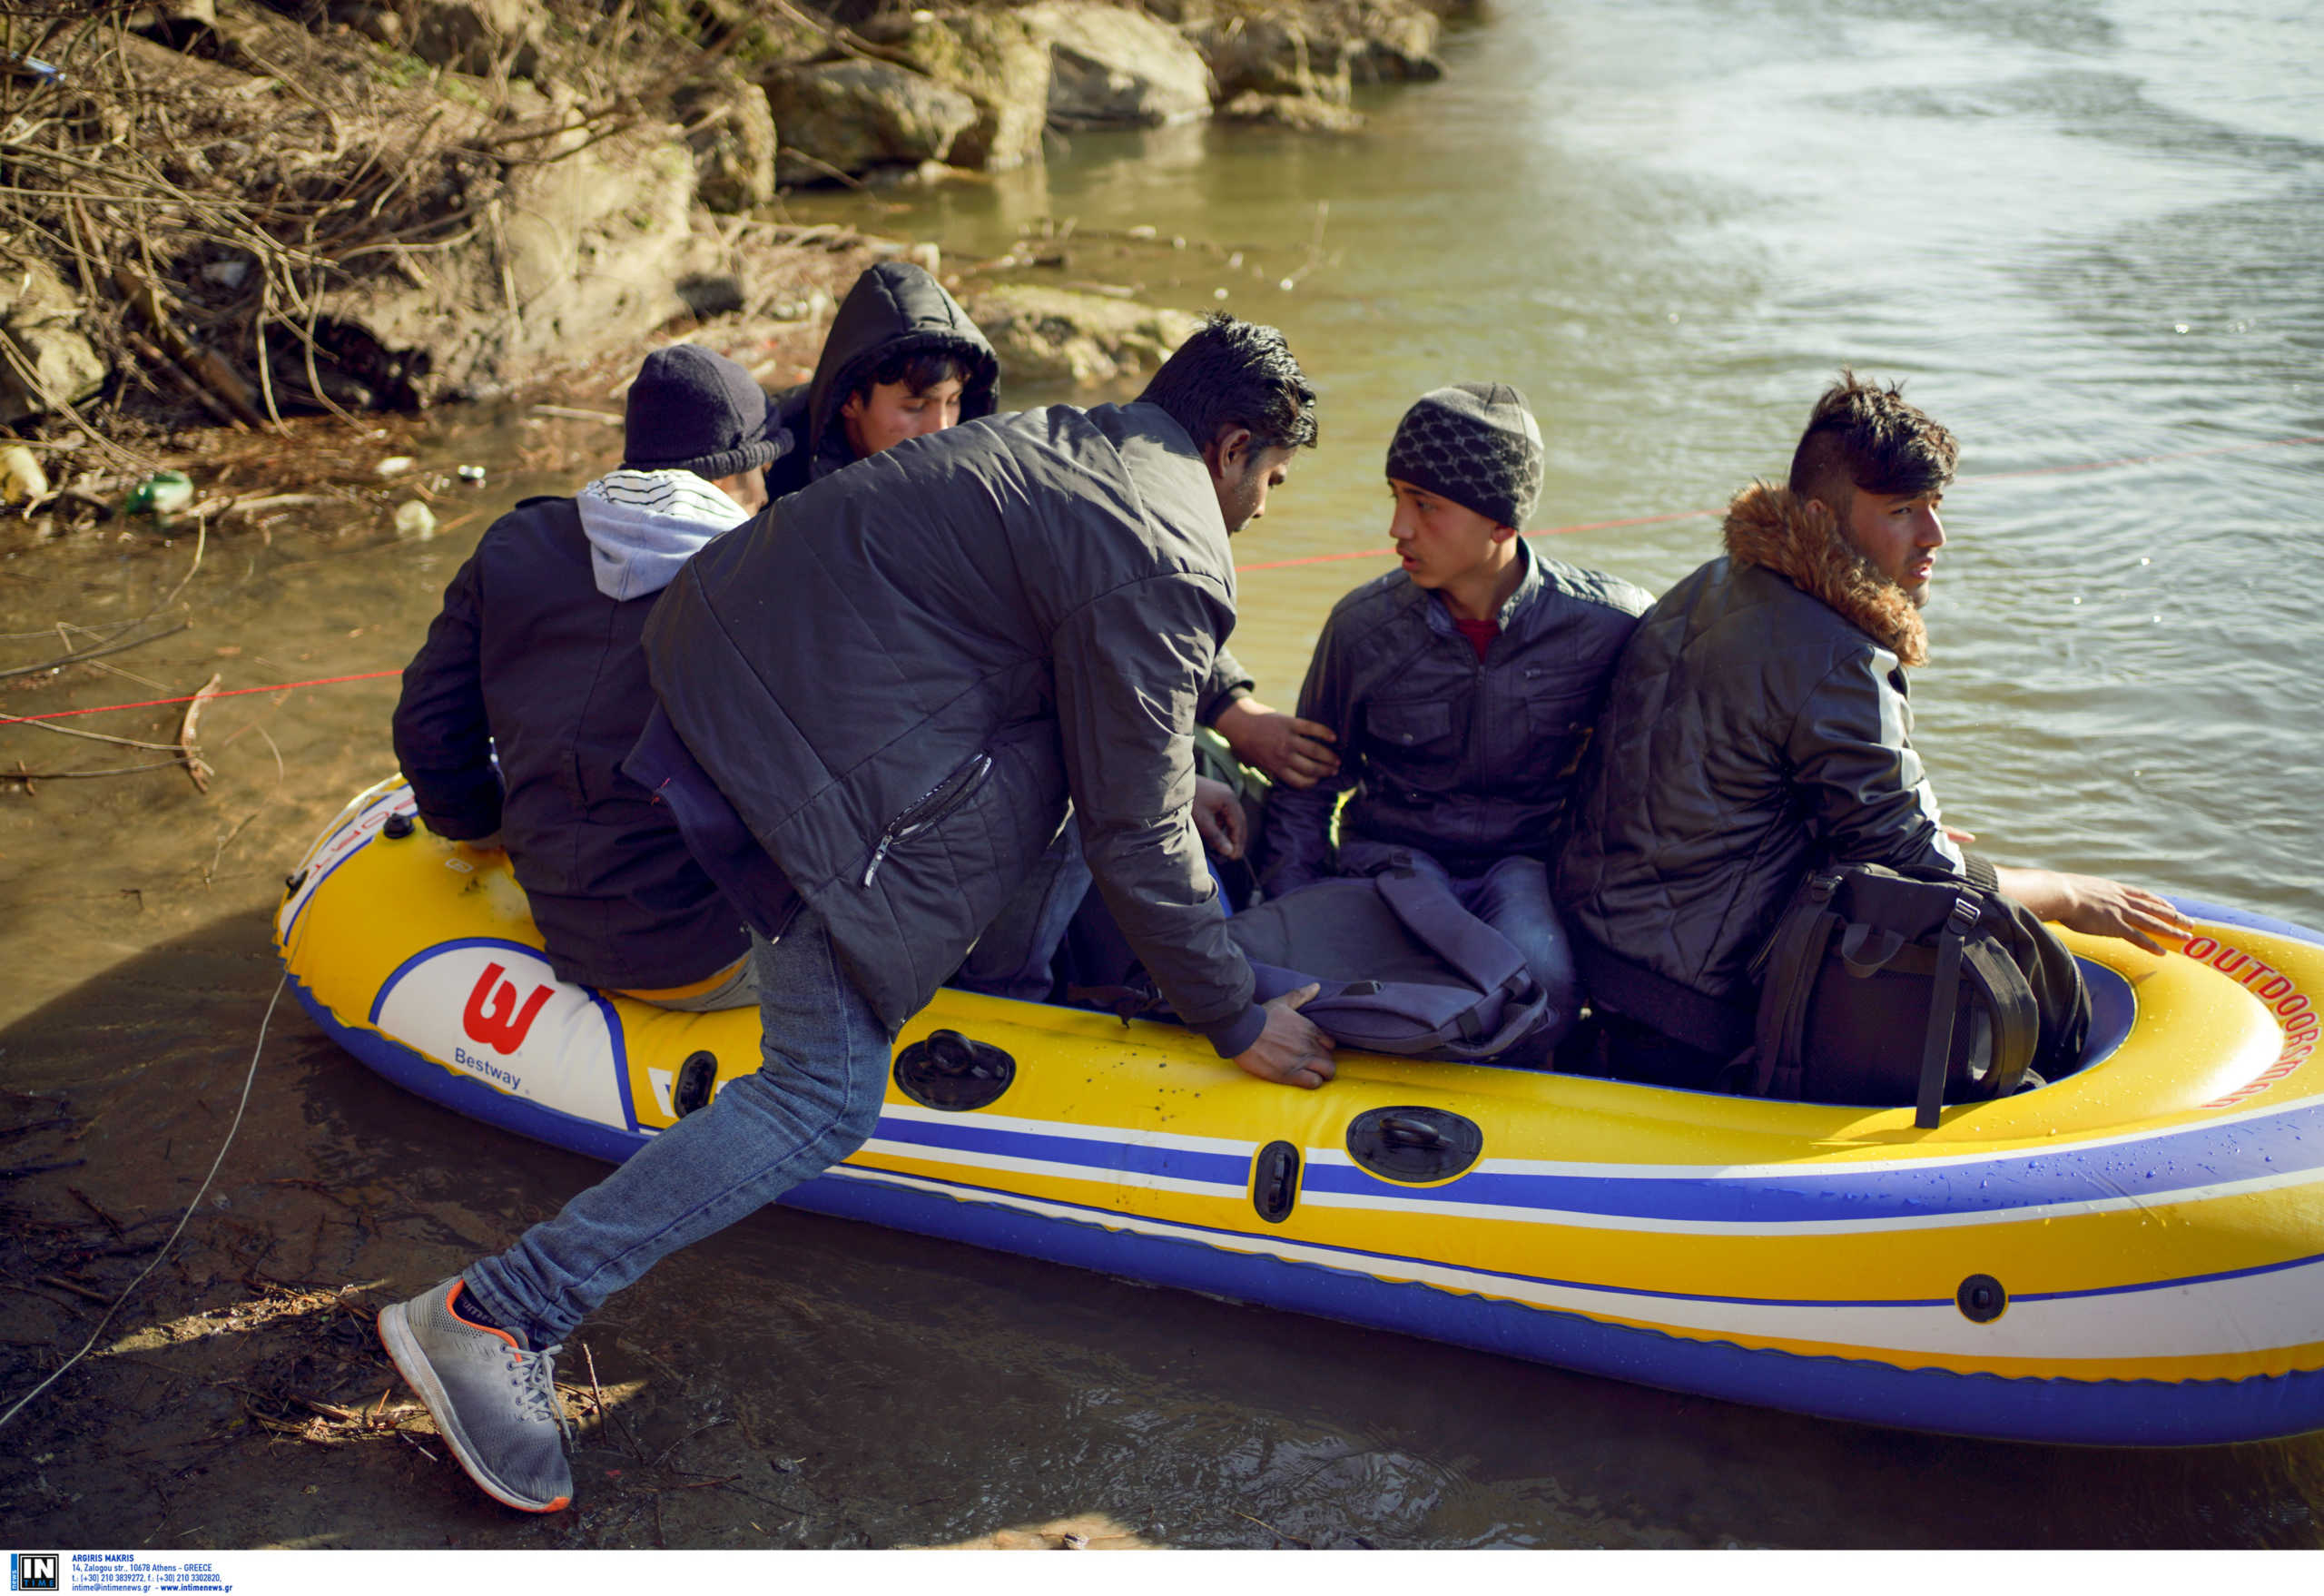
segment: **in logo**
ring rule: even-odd
[[[513,1053],[521,1046],[541,1008],[552,995],[552,987],[537,985],[520,1008],[516,984],[503,980],[504,966],[488,962],[470,993],[463,1012],[463,1027],[470,1039],[504,1055]]]
[[[54,1592],[61,1590],[59,1576],[61,1558],[59,1553],[20,1552],[11,1554],[11,1590],[21,1591],[43,1591]]]

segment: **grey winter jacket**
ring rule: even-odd
[[[653,684],[675,733],[797,892],[822,914],[852,980],[891,1030],[921,1009],[1015,893],[1063,823],[1069,793],[1088,862],[1108,905],[1174,1009],[1228,1055],[1248,1047],[1263,1025],[1246,963],[1231,944],[1191,817],[1195,705],[1236,612],[1228,544],[1206,469],[1183,429],[1157,407],[1134,403],[1084,411],[1066,406],[990,419],[911,440],[826,477],[703,551],[670,586],[645,632]]]
[[[1505,855],[1551,856],[1551,833],[1567,802],[1577,759],[1591,733],[1612,667],[1651,595],[1628,582],[1542,557],[1521,540],[1523,576],[1497,618],[1502,627],[1481,662],[1440,596],[1395,571],[1357,588],[1336,604],[1320,637],[1299,700],[1298,715],[1334,728],[1342,764],[1336,774],[1304,790],[1278,787],[1269,797],[1266,822],[1267,892],[1274,896],[1332,873],[1331,818],[1343,791],[1357,788],[1341,818],[1342,835],[1415,847],[1433,854],[1458,877],[1482,873]]]
[[[1913,747],[1904,667],[1923,663],[1926,639],[1919,612],[1848,544],[1827,512],[1805,507],[1784,489],[1756,483],[1735,498],[1724,527],[1727,553],[1674,586],[1641,621],[1620,662],[1580,785],[1570,838],[1553,877],[1554,896],[1569,930],[1619,957],[1714,1000],[1748,1003],[1754,996],[1749,967],[1805,872],[1817,862],[1874,862],[1905,871],[1967,873],[1964,854],[1945,834],[1925,771]]]

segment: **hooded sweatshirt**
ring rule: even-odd
[[[927,351],[953,352],[970,369],[961,398],[960,419],[966,422],[995,412],[999,363],[991,346],[950,294],[927,271],[909,261],[891,261],[876,263],[861,275],[834,316],[812,380],[777,396],[779,423],[797,440],[791,451],[767,468],[769,496],[780,499],[856,459],[840,412],[858,382],[890,356]]]
[[[623,468],[589,484],[575,500],[590,547],[596,586],[606,597],[619,601],[649,596],[665,587],[684,562],[712,539],[749,519],[749,514],[724,491],[692,472],[682,470],[645,471]]]
[[[597,987],[651,990],[691,986],[734,964],[749,948],[742,918],[688,852],[668,812],[618,768],[655,708],[640,638],[655,598],[694,553],[749,517],[726,495],[691,472],[623,470],[592,482],[576,498],[529,498],[493,525],[452,580],[425,643],[406,671],[393,727],[397,754],[428,828],[456,840],[500,834],[558,978]]]

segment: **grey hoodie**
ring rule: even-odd
[[[747,521],[751,516],[723,490],[692,472],[675,469],[649,471],[624,468],[591,482],[575,499],[590,549],[596,587],[606,596],[619,602],[649,596],[666,586],[687,559],[715,537]]]

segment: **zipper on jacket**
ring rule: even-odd
[[[992,766],[991,755],[981,751],[892,820],[880,836],[859,884],[869,889],[893,845],[941,820],[961,805],[976,791]]]

